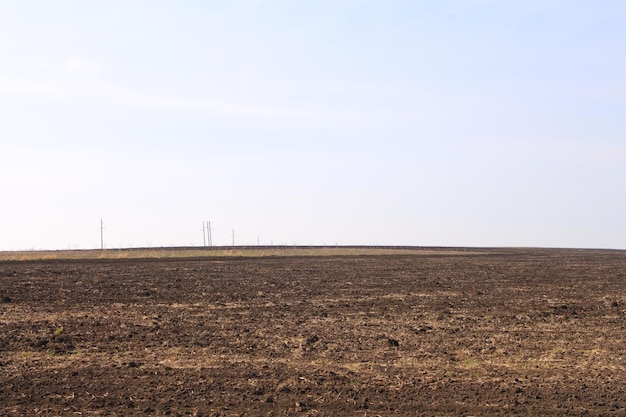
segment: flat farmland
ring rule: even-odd
[[[78,259],[0,260],[0,415],[136,416],[229,416],[552,415],[626,415],[626,251],[531,249],[486,249],[467,251],[436,249],[401,252],[310,251],[304,256],[223,256]]]

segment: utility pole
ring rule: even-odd
[[[207,247],[206,246],[206,234],[205,227],[205,223],[203,220],[202,232],[203,230],[203,246]]]
[[[101,250],[104,250],[103,230],[103,219],[101,219],[100,231],[101,243]]]
[[[207,221],[207,225],[208,239],[208,244],[211,248],[212,246],[212,237],[211,226],[211,222],[209,221]]]
[[[232,232],[232,245],[234,248],[235,244],[235,232],[233,227]]]

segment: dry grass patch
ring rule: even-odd
[[[66,260],[109,259],[156,259],[173,258],[178,259],[212,257],[281,257],[304,256],[351,256],[394,255],[417,255],[428,256],[445,255],[450,256],[487,254],[486,251],[470,249],[408,247],[351,247],[347,246],[319,247],[240,247],[186,248],[156,248],[132,249],[80,250],[36,251],[6,251],[0,252],[0,261]]]

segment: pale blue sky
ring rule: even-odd
[[[202,221],[212,221],[214,245],[230,244],[233,228],[237,244],[335,244],[598,247],[626,249],[626,2],[619,0],[505,0],[379,1],[372,0],[296,1],[0,1],[0,250],[88,248],[100,247],[99,221],[104,218],[106,247],[181,245],[202,245]]]

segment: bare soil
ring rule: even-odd
[[[626,251],[608,251],[499,249],[476,254],[431,251],[412,255],[200,258],[15,261],[0,262],[0,416],[42,415],[93,416],[224,416],[555,415],[593,415],[626,416]]]

